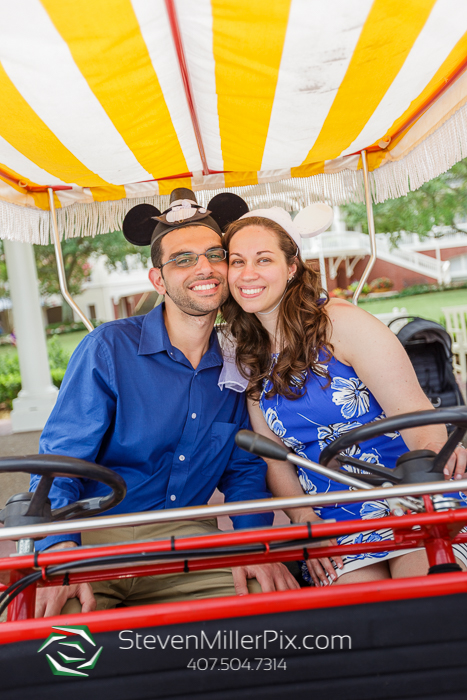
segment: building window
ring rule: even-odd
[[[91,320],[95,320],[97,318],[96,309],[95,305],[88,305],[88,315]]]

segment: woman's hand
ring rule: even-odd
[[[444,476],[445,480],[449,480],[452,478],[456,480],[460,480],[466,476],[467,460],[467,449],[463,445],[459,444],[454,451],[443,469]],[[438,443],[429,443],[426,449],[430,449],[437,453],[438,453],[443,446]],[[467,495],[467,491],[463,491],[464,495]]]
[[[308,570],[315,586],[325,585],[329,585],[328,573],[332,582],[336,581],[338,577],[335,571],[335,568],[332,562],[334,561],[338,568],[342,569],[344,565],[342,557],[336,555],[331,558],[309,559],[306,562]],[[309,522],[313,525],[324,522],[321,518],[317,517],[316,513],[310,508],[306,509],[295,509],[290,513],[293,524]],[[338,546],[335,537],[315,544],[307,545],[307,548],[333,546]]]
[[[458,479],[464,478],[467,466],[467,449],[461,445],[458,445],[444,467],[443,472],[446,480],[450,480],[451,478]],[[443,445],[437,442],[434,442],[427,444],[425,449],[430,449],[437,453],[439,453]]]
[[[325,585],[329,585],[328,573],[332,583],[338,579],[333,562],[333,560],[339,569],[343,568],[344,564],[341,556],[335,555],[331,558],[307,559],[306,564],[309,572],[315,586]],[[337,546],[337,542],[335,538],[334,538],[314,544],[307,548],[316,547]],[[320,522],[315,520],[313,523]]]

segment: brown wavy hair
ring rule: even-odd
[[[288,285],[279,309],[277,328],[281,344],[277,361],[271,369],[271,355],[272,349],[270,336],[255,314],[245,312],[231,295],[220,311],[227,325],[227,331],[237,340],[236,363],[241,374],[250,381],[246,396],[259,400],[265,381],[269,379],[271,383],[269,391],[265,395],[267,399],[277,394],[292,400],[297,399],[306,393],[305,381],[309,370],[330,380],[321,363],[331,360],[333,349],[327,339],[329,322],[325,306],[329,300],[328,293],[321,288],[319,276],[301,257],[295,243],[282,227],[274,221],[261,217],[251,217],[231,223],[222,239],[227,250],[234,235],[245,227],[255,225],[273,232],[289,266],[296,263],[297,269],[293,279]],[[320,351],[325,354],[319,363],[318,356]]]

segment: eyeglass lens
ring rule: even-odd
[[[222,248],[209,249],[205,254],[185,253],[177,256],[174,260],[177,266],[182,267],[189,267],[195,265],[198,261],[200,255],[205,255],[206,259],[211,263],[218,263],[226,259],[226,251]]]

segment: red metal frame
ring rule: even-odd
[[[467,592],[467,572],[403,579],[387,580],[341,586],[257,594],[246,596],[218,598],[174,603],[149,605],[124,609],[70,615],[65,618],[68,625],[87,625],[92,633],[175,624],[267,614],[277,612],[326,608],[447,595]],[[63,616],[2,623],[0,627],[0,644],[46,638],[50,633],[51,625],[63,624]]]
[[[99,567],[99,559],[103,557],[145,552],[181,552],[181,558],[177,560],[144,564],[121,565],[94,571],[70,572],[67,578],[69,584],[93,581],[212,569],[222,567],[295,560],[302,557],[309,558],[326,557],[345,553],[350,555],[365,552],[397,551],[402,549],[425,546],[430,566],[456,562],[451,544],[467,541],[467,535],[459,535],[458,531],[467,521],[467,509],[437,513],[433,512],[431,501],[428,497],[424,497],[427,513],[400,517],[390,516],[385,519],[385,527],[393,528],[395,540],[336,546],[310,546],[309,538],[328,538],[362,531],[362,520],[298,525],[279,528],[239,532],[231,532],[200,536],[123,544],[49,552],[0,559],[0,571],[11,570],[11,583],[37,569],[42,569],[43,575],[37,586],[63,585],[63,575],[47,576],[46,567],[61,564],[94,559]],[[264,545],[264,552],[226,555],[184,560],[182,552],[230,547],[254,543]],[[17,596],[9,606],[8,621],[32,618],[34,614],[35,586],[31,586]],[[365,520],[365,529],[372,530],[381,526],[381,519]],[[271,551],[269,545],[275,542],[289,542],[291,546],[283,549]]]
[[[193,92],[185,54],[174,0],[165,0],[165,4],[170,24],[172,35],[176,50],[180,70],[186,97],[191,119],[199,152],[203,166],[203,175],[207,175],[211,172],[209,169],[202,138],[201,129],[199,124]]]

